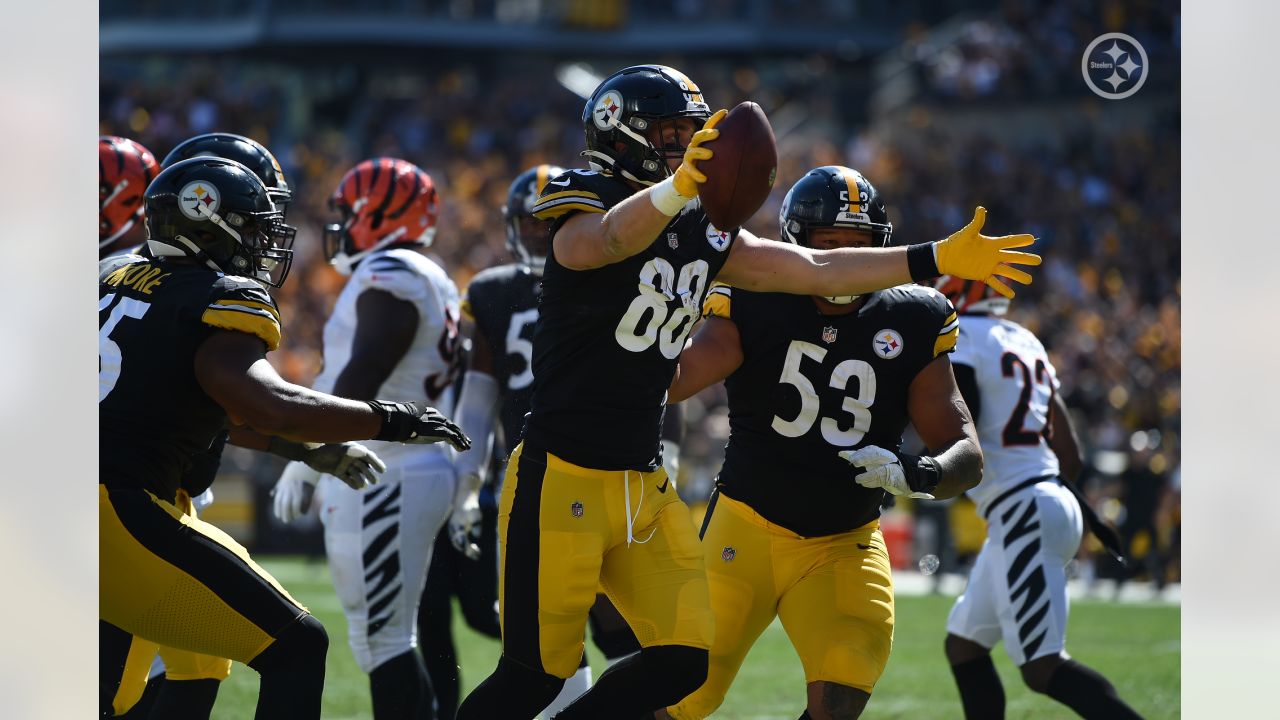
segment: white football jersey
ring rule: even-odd
[[[984,457],[983,482],[967,493],[976,503],[980,513],[985,512],[987,505],[1008,489],[1024,481],[1043,476],[1057,476],[1060,465],[1047,440],[1047,426],[1052,398],[1060,384],[1042,343],[1032,332],[1014,322],[993,316],[962,315],[956,349],[951,358],[952,365],[966,365],[973,368],[980,399],[978,434]]]
[[[357,322],[356,301],[365,290],[382,290],[417,307],[419,321],[415,336],[407,352],[378,390],[376,399],[395,401],[425,401],[447,415],[452,413],[454,381],[458,370],[460,301],[457,287],[440,266],[411,248],[392,248],[367,256],[358,264],[338,298],[323,332],[323,369],[313,384],[315,390],[330,393],[350,359]],[[417,446],[375,442],[370,445],[383,457]]]

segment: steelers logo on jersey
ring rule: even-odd
[[[706,226],[706,237],[708,242],[716,251],[721,252],[725,251],[729,247],[730,236],[729,232],[720,230],[709,224]]]
[[[889,329],[884,329],[877,332],[873,340],[873,348],[877,355],[884,359],[892,359],[897,357],[903,352],[903,339],[900,333],[895,330]]]
[[[205,220],[217,211],[220,204],[220,196],[216,186],[204,181],[197,181],[188,184],[181,189],[179,207],[184,215],[194,220]]]

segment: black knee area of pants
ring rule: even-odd
[[[675,704],[699,688],[706,680],[709,669],[709,650],[679,645],[645,647],[640,652],[646,679],[655,688],[669,689],[669,697],[658,697],[664,706]]]
[[[1091,720],[1141,720],[1141,716],[1120,698],[1111,682],[1097,671],[1074,660],[1067,660],[1057,667],[1049,679],[1045,694],[1072,709],[1082,717]]]
[[[416,651],[410,650],[381,664],[370,673],[370,685],[374,718],[434,718],[434,697],[431,684],[422,660]]]
[[[558,677],[528,667],[503,656],[499,660],[496,670],[461,703],[456,716],[458,720],[492,720],[504,718],[529,718],[539,713],[557,697],[566,681]]]
[[[277,670],[316,664],[323,670],[329,642],[327,633],[320,621],[310,614],[305,614],[280,633],[269,647],[247,664],[262,675]]]

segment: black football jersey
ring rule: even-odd
[[[259,284],[247,278],[227,276],[207,268],[133,256],[119,256],[100,263],[99,481],[110,486],[141,487],[171,501],[197,455],[206,452],[225,429],[227,413],[202,390],[194,373],[194,358],[199,345],[217,329],[247,332],[261,338],[270,351],[280,342],[280,319],[275,303]]]
[[[811,297],[716,287],[705,305],[706,314],[731,319],[739,331],[744,362],[725,382],[729,400],[730,436],[717,487],[726,495],[748,504],[763,517],[802,536],[811,537],[850,531],[878,517],[884,491],[860,487],[853,479],[857,470],[837,455],[840,451],[870,445],[898,451],[908,420],[908,391],[914,376],[939,355],[953,351],[958,331],[957,317],[948,300],[937,291],[913,284],[871,293],[857,311],[846,315],[821,315]]]
[[[666,391],[672,379],[680,351],[714,279],[725,262],[738,232],[715,229],[696,200],[675,216],[647,249],[621,262],[586,271],[573,271],[557,263],[553,245],[546,263],[539,320],[534,333],[533,362],[535,381],[525,439],[576,465],[605,470],[654,469],[660,461],[659,437]],[[636,192],[615,176],[575,169],[548,182],[533,209],[537,218],[554,221],[553,233],[575,212],[603,213]]]
[[[503,442],[494,455],[503,458],[519,440],[533,392],[533,336],[538,317],[538,297],[541,291],[541,277],[526,266],[511,264],[488,269],[476,275],[468,287],[462,304],[464,313],[471,317],[490,345],[493,356],[495,378],[499,386],[502,400],[500,419],[503,432]]]

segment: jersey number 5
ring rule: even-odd
[[[510,390],[520,390],[530,385],[533,381],[532,361],[533,347],[532,342],[524,337],[526,328],[531,328],[539,320],[537,307],[514,313],[511,317],[506,337],[506,348],[509,354],[523,358],[525,369],[518,374],[509,374],[508,385]]]
[[[100,322],[99,345],[99,362],[100,366],[99,381],[99,404],[109,395],[118,381],[121,371],[122,355],[121,348],[110,336],[122,319],[126,317],[141,319],[150,308],[150,304],[140,300],[116,295],[112,293],[101,297],[99,303]],[[109,314],[103,319],[102,314],[109,309]]]
[[[685,340],[699,314],[702,296],[709,272],[708,262],[700,259],[682,266],[677,279],[673,266],[664,258],[654,257],[645,264],[640,272],[639,295],[634,299],[621,319],[615,331],[616,340],[625,349],[632,352],[643,352],[657,342],[664,357],[675,360],[683,349]],[[668,302],[678,298],[682,304],[668,315]]]
[[[1043,427],[1038,431],[1025,429],[1026,418],[1031,410],[1033,389],[1032,372],[1020,357],[1012,352],[1006,351],[1001,358],[1002,377],[1014,377],[1015,369],[1022,374],[1022,389],[1018,400],[1002,432],[1002,444],[1007,447],[1012,446],[1034,446],[1039,444],[1042,437],[1047,441],[1051,436],[1051,427],[1048,421],[1049,411],[1053,404],[1054,389],[1047,367],[1042,359],[1037,359],[1034,368],[1034,384],[1048,386],[1048,399],[1045,406]]]
[[[873,367],[860,359],[847,359],[833,367],[828,386],[843,392],[847,390],[850,378],[857,381],[856,395],[842,397],[841,409],[853,417],[850,427],[842,428],[835,418],[822,417],[820,427],[822,436],[830,444],[837,447],[850,447],[859,443],[869,429],[872,419],[870,409],[874,402],[876,391],[876,379]],[[808,342],[793,340],[788,350],[779,382],[795,387],[799,391],[801,406],[799,414],[790,421],[775,415],[770,426],[782,436],[792,438],[804,436],[818,419],[820,404],[819,396],[812,382],[802,373],[801,365],[805,357],[821,363],[829,350]]]

